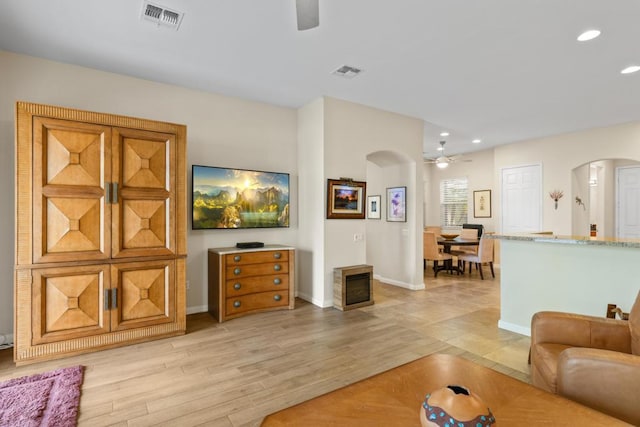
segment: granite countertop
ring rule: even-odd
[[[621,239],[613,237],[568,236],[548,234],[488,234],[487,237],[500,240],[504,240],[527,241],[539,243],[551,243],[568,244],[585,245],[634,248],[640,248],[640,239]]]

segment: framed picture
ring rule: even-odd
[[[387,221],[394,222],[406,222],[406,187],[394,187],[390,188],[387,188]]]
[[[367,196],[367,219],[381,219],[381,196],[379,195]]]
[[[365,219],[365,214],[364,201],[366,198],[366,182],[347,180],[338,180],[328,179],[327,196],[327,219]]]
[[[478,191],[474,191],[474,218],[491,218],[491,190],[480,190]]]

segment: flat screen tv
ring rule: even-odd
[[[232,229],[255,228],[289,227],[289,174],[283,173],[194,165],[192,165],[192,229]]]

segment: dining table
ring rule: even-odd
[[[438,245],[443,246],[443,252],[446,253],[451,254],[451,246],[478,246],[481,240],[477,239],[473,239],[463,238],[459,236],[452,238],[447,238],[440,235],[437,240]],[[437,272],[444,271],[457,272],[459,275],[465,272],[457,265],[453,265],[453,260],[446,260],[443,265],[440,265],[436,267]]]

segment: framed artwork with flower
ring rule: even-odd
[[[392,222],[406,222],[406,187],[392,187],[387,189],[387,221]]]

